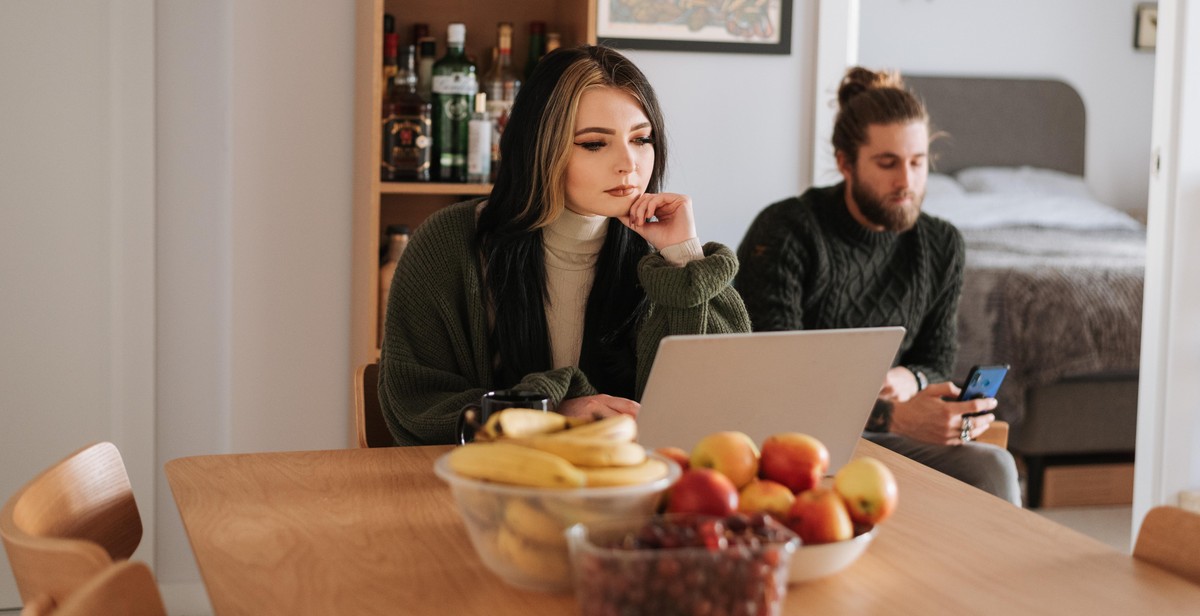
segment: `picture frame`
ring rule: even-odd
[[[621,49],[629,49],[790,55],[793,0],[732,0],[723,7],[701,6],[697,3],[686,3],[679,0],[596,0],[596,34],[599,43]]]
[[[1157,21],[1157,2],[1143,2],[1137,4],[1135,20],[1134,45],[1135,50],[1153,51],[1156,47]]]

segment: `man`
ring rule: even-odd
[[[839,108],[832,141],[843,182],[831,187],[812,188],[799,197],[773,204],[758,215],[739,248],[740,271],[734,284],[742,294],[755,331],[868,327],[900,325],[907,329],[895,366],[888,372],[864,434],[866,438],[1019,505],[1020,495],[1014,458],[1002,448],[973,442],[994,420],[995,399],[956,402],[959,390],[949,379],[956,349],[956,310],[962,279],[965,246],[958,231],[945,221],[921,213],[929,162],[929,119],[923,104],[905,89],[897,76],[853,67],[839,87]]]

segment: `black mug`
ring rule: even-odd
[[[483,395],[478,403],[470,403],[464,406],[459,414],[457,431],[460,444],[465,444],[474,440],[475,431],[483,426],[492,413],[509,408],[525,408],[551,412],[553,405],[550,398],[542,393],[528,390],[499,390],[489,392]]]

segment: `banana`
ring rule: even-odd
[[[447,460],[449,467],[455,472],[466,477],[524,486],[562,488],[580,487],[586,484],[586,478],[581,470],[563,458],[544,451],[503,442],[472,443],[453,449]]]
[[[532,542],[525,541],[507,528],[501,528],[496,539],[497,550],[502,559],[512,566],[525,577],[538,586],[549,584],[561,587],[570,585],[572,571],[566,550],[561,548],[546,548]]]
[[[596,437],[583,437],[570,434],[551,434],[530,437],[522,439],[510,439],[508,442],[544,451],[558,455],[578,466],[587,467],[630,466],[640,464],[646,460],[646,449],[638,443],[619,441]]]
[[[528,541],[559,549],[566,549],[566,541],[563,533],[564,527],[560,520],[541,509],[532,505],[527,499],[515,498],[509,501],[504,513],[504,523],[511,532]]]
[[[493,440],[503,437],[524,437],[560,431],[567,427],[567,419],[558,413],[541,411],[533,409],[509,408],[492,414],[486,422],[482,430],[485,440]]]
[[[656,458],[648,458],[639,465],[623,467],[586,468],[582,470],[586,477],[587,485],[591,487],[618,486],[647,483],[667,477],[670,472],[666,463]]]
[[[633,442],[637,436],[637,426],[636,421],[633,417],[626,415],[615,415],[577,426],[570,427],[566,430],[555,433],[562,436],[598,438],[624,442]]]

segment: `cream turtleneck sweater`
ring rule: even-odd
[[[543,230],[543,240],[547,278],[547,298],[545,311],[552,355],[553,368],[578,365],[581,349],[587,301],[594,281],[596,263],[606,237],[608,218],[601,216],[586,216],[565,209],[560,216]],[[703,258],[702,248],[696,237],[663,249],[660,254],[671,264],[681,266],[692,260]]]

